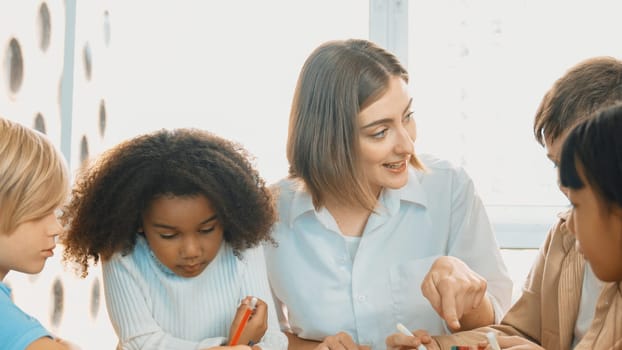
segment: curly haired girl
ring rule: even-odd
[[[69,228],[64,239],[66,261],[77,263],[83,276],[87,275],[90,262],[102,261],[104,287],[108,311],[119,340],[119,349],[202,349],[222,346],[239,325],[251,295],[260,299],[240,339],[240,344],[256,344],[255,349],[285,349],[288,342],[279,329],[267,280],[261,243],[270,240],[270,230],[276,217],[273,201],[264,181],[250,163],[248,154],[241,146],[204,131],[193,129],[159,130],[133,138],[103,153],[95,163],[84,169],[76,181],[71,200],[60,219]]]

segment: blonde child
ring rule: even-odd
[[[0,118],[0,348],[4,350],[77,349],[76,346],[54,337],[35,319],[25,313],[15,305],[11,299],[11,291],[7,285],[1,282],[11,270],[29,274],[39,273],[43,268],[47,258],[54,255],[56,237],[63,231],[54,213],[65,201],[69,192],[69,174],[63,157],[49,140],[44,135],[10,120]]]

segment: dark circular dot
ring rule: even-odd
[[[36,117],[35,118],[33,128],[38,131],[44,134],[46,134],[46,128],[45,121],[41,113],[37,113]]]
[[[86,79],[90,81],[92,74],[92,54],[89,43],[86,43],[83,49],[83,60],[85,72]]]
[[[107,114],[105,101],[103,99],[100,101],[99,112],[99,132],[101,137],[104,137],[106,129],[107,121]]]
[[[64,309],[64,289],[62,284],[59,278],[56,278],[53,283],[52,288],[52,307],[50,315],[50,322],[52,326],[57,327],[59,326],[61,321]]]
[[[96,319],[97,318],[100,307],[100,283],[98,278],[96,278],[93,283],[91,289],[90,316],[91,314],[92,319]]]
[[[82,136],[80,147],[80,163],[84,163],[89,157],[89,147],[88,140],[86,136]]]
[[[12,38],[9,43],[8,47],[5,54],[5,59],[4,66],[6,70],[6,75],[8,79],[8,85],[12,93],[17,93],[21,87],[23,80],[24,70],[22,52],[21,47],[18,41],[14,38]]]
[[[40,5],[37,22],[39,39],[39,46],[44,53],[48,48],[50,44],[51,32],[51,18],[49,9],[46,3],[44,2]]]

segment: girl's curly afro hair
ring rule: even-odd
[[[105,152],[90,166],[83,169],[77,178],[69,204],[64,209],[60,219],[67,229],[63,238],[65,261],[77,263],[82,276],[86,276],[91,258],[95,264],[101,259],[106,260],[118,252],[126,254],[132,251],[135,245],[142,214],[153,198],[164,195],[183,196],[205,195],[211,202],[224,229],[224,238],[239,258],[242,250],[258,245],[262,241],[271,241],[270,230],[276,219],[276,211],[270,191],[250,162],[250,155],[239,145],[202,130],[194,129],[177,129],[173,130],[162,130],[130,139]]]

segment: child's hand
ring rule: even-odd
[[[438,345],[431,337],[427,331],[423,330],[417,330],[412,333],[416,336],[410,336],[400,333],[395,333],[388,336],[385,341],[388,350],[401,350],[416,349],[421,343],[429,350],[440,350]]]
[[[255,308],[247,322],[237,343],[242,345],[258,343],[264,335],[267,329],[267,304],[259,298],[257,301]],[[253,297],[247,296],[238,308],[230,329],[230,338],[234,336],[235,332],[242,321],[245,311],[250,308],[250,301]]]
[[[517,336],[498,336],[497,338],[499,345],[501,349],[520,350],[545,350],[542,347],[524,338]],[[492,348],[487,341],[479,343],[477,347],[488,350],[492,350]]]

